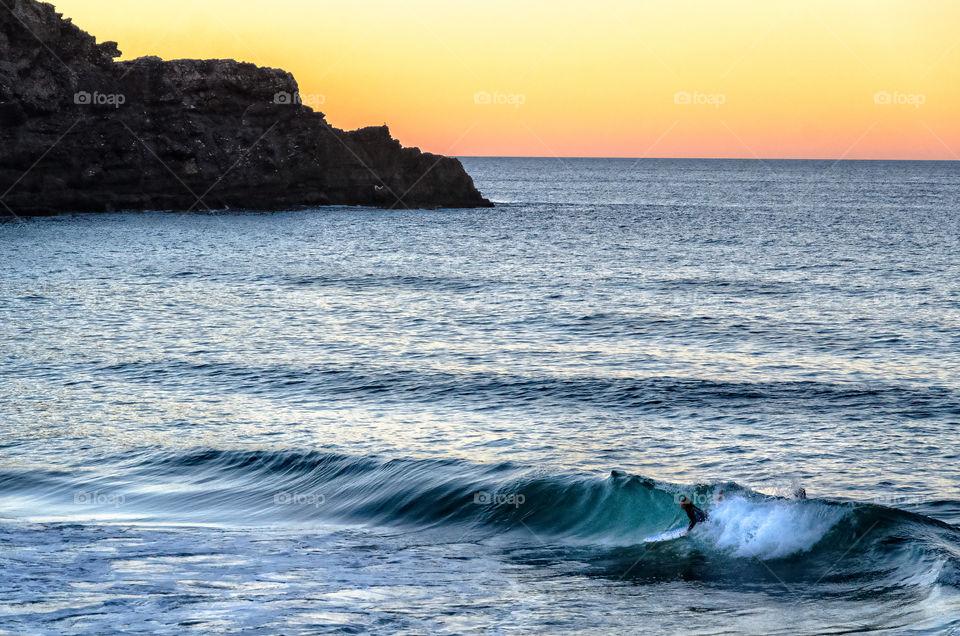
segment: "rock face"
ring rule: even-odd
[[[327,205],[362,205],[386,207],[487,207],[493,205],[481,196],[458,160],[402,147],[383,126],[345,132],[329,125],[322,114],[300,103],[297,83],[289,72],[228,60],[162,60],[150,57],[123,62],[113,60],[120,55],[115,42],[100,43],[57,13],[52,5],[31,0],[4,0],[0,5],[0,216],[137,209],[205,210],[226,208],[281,209]]]

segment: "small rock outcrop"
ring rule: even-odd
[[[290,209],[326,205],[361,205],[393,208],[488,207],[492,204],[481,196],[458,160],[402,147],[385,126],[347,132],[328,125],[323,114],[303,105],[295,79],[289,72],[228,60],[163,60],[153,57],[117,62],[120,53],[115,42],[100,43],[59,14],[52,5],[31,0],[5,0],[0,6],[0,216],[130,210]]]

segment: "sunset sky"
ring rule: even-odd
[[[960,159],[960,4],[954,0],[658,0],[596,0],[592,1],[470,0],[53,0],[58,9],[100,40],[117,40],[126,60],[151,53],[166,58],[233,58],[288,70],[296,75],[305,101],[325,113],[332,124],[346,129],[386,123],[404,144],[453,155]]]

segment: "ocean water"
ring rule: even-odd
[[[0,225],[0,634],[588,633],[960,633],[960,169],[956,163],[513,159],[467,159],[463,162],[496,209],[423,211],[336,208],[282,213],[68,215]],[[676,500],[683,493],[711,515],[684,540],[644,545],[643,537],[685,524]]]

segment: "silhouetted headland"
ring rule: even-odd
[[[344,131],[332,126],[301,99],[297,82],[289,72],[230,60],[162,60],[154,56],[120,62],[117,42],[101,43],[57,13],[52,5],[31,0],[8,0],[0,9],[0,216],[131,210],[289,209],[328,205],[359,205],[391,208],[490,207],[458,160],[402,147],[385,126]]]

